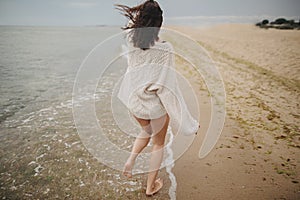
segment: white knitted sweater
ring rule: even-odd
[[[167,42],[156,42],[154,46],[147,50],[136,48],[129,44],[128,61],[128,67],[121,83],[120,89],[117,97],[125,104],[132,114],[139,118],[146,119],[156,119],[168,113],[170,117],[170,124],[174,133],[180,133],[188,135],[196,133],[199,127],[198,123],[191,115],[188,109],[177,84],[176,76],[176,72],[174,68],[174,59],[173,48],[171,44]]]

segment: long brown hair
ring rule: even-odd
[[[120,10],[125,17],[129,19],[129,24],[122,28],[124,30],[130,29],[129,35],[134,46],[140,48],[144,50],[148,49],[155,44],[158,39],[158,34],[163,21],[162,13],[163,13],[159,5],[156,1],[152,0],[148,0],[145,2],[137,6],[133,7],[129,7],[125,5],[115,5],[116,9]]]

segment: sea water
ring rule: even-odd
[[[112,36],[121,32],[120,27],[40,27],[18,26],[0,26],[0,122],[0,135],[1,165],[6,165],[9,161],[15,159],[20,160],[27,155],[20,155],[20,152],[25,152],[29,142],[34,143],[39,143],[43,137],[54,137],[58,132],[63,131],[66,136],[76,133],[76,129],[72,113],[73,103],[72,99],[73,89],[77,74],[83,61],[91,51],[95,47]],[[122,135],[117,139],[112,136],[117,130],[108,109],[110,103],[110,99],[107,95],[114,83],[115,79],[127,68],[120,66],[106,74],[100,81],[95,95],[99,98],[96,103],[98,116],[106,126],[108,135],[117,145],[129,151],[132,146],[132,140],[126,138],[126,135]],[[166,167],[171,181],[171,186],[169,191],[171,199],[175,199],[176,181],[172,171],[173,164]],[[169,163],[173,163],[172,150],[168,147],[166,156]],[[35,169],[34,176],[38,176],[43,169],[43,165],[39,164]],[[33,161],[29,162],[28,166],[36,164],[45,154],[41,154]],[[121,54],[126,50],[122,45],[116,54]],[[83,95],[81,99],[84,101],[86,97]],[[65,145],[68,147],[74,143]],[[53,148],[49,144],[48,149]],[[6,169],[2,172],[6,173]]]
[[[20,122],[20,120],[27,120],[23,117],[42,109],[57,104],[65,103],[71,100],[72,89],[76,74],[82,61],[93,47],[113,34],[120,32],[120,28],[102,27],[32,27],[10,26],[0,26],[0,86],[0,121],[1,129]]]

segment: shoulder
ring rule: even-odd
[[[158,41],[156,44],[162,48],[168,50],[169,51],[173,51],[173,45],[169,42],[164,40],[162,41]]]

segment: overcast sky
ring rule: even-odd
[[[123,25],[125,21],[112,6],[117,3],[133,6],[144,1],[140,0],[0,0],[0,24],[3,25],[98,25],[102,24],[109,25]],[[164,12],[164,17],[168,19],[173,18],[177,18],[189,16],[195,17],[196,16],[277,16],[294,17],[298,22],[300,15],[300,0],[158,0]]]

